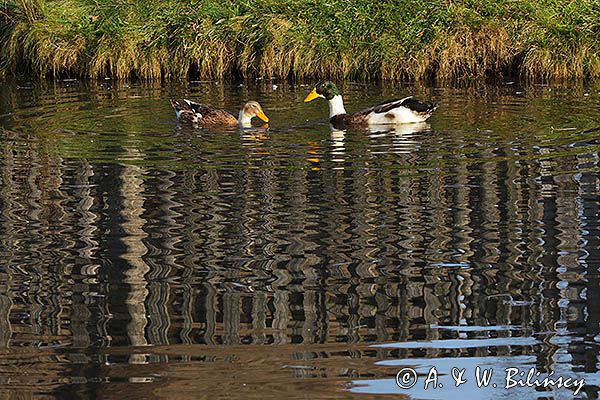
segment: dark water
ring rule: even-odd
[[[330,130],[325,102],[301,103],[310,87],[264,83],[239,87],[197,82],[179,86],[135,86],[64,81],[55,84],[7,83],[0,85],[0,393],[7,398],[311,398],[372,398],[382,394],[423,399],[573,398],[573,389],[504,388],[505,368],[513,368],[586,381],[577,398],[597,398],[600,384],[600,130],[600,88],[591,86],[491,86],[447,87],[342,85],[348,111],[408,93],[439,101],[440,107],[428,123],[378,132]],[[271,120],[270,129],[198,130],[177,126],[168,98],[188,97],[234,110],[246,99],[260,100]],[[417,385],[407,391],[396,386],[397,372],[412,367],[419,375]],[[493,384],[477,389],[474,377],[476,367],[493,370]],[[436,367],[442,387],[423,389],[431,367]],[[467,382],[456,388],[451,377],[452,367],[464,368]]]

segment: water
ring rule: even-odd
[[[53,84],[22,82],[0,84],[0,392],[4,395],[51,398],[369,398],[383,394],[425,399],[573,398],[573,389],[503,388],[506,367],[586,380],[577,398],[597,398],[600,384],[600,199],[600,130],[600,87],[499,84],[453,87],[341,85],[350,112],[388,98],[413,94],[440,102],[438,112],[425,124],[378,131],[332,131],[327,123],[325,102],[301,103],[310,86],[263,83],[241,86],[199,82],[170,86],[64,81]],[[271,119],[270,128],[201,130],[177,126],[168,98],[186,96],[235,111],[244,100],[258,99]],[[395,385],[397,372],[412,367],[418,374],[418,385],[406,390]],[[473,378],[477,366],[495,371],[488,387],[478,388]],[[431,367],[436,367],[443,387],[423,389]],[[468,382],[456,388],[451,377],[453,368],[464,368]]]

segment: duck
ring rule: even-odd
[[[265,122],[269,122],[269,119],[264,112],[260,104],[255,101],[247,101],[240,110],[237,118],[230,112],[207,105],[184,99],[183,102],[176,100],[171,100],[171,104],[175,110],[178,120],[183,123],[189,123],[195,126],[233,126],[250,127],[252,118],[257,117]]]
[[[390,125],[423,122],[429,118],[437,108],[437,104],[430,101],[420,101],[415,99],[411,96],[398,99],[388,100],[374,106],[352,114],[348,114],[345,109],[342,96],[336,85],[330,81],[319,81],[303,101],[306,103],[310,102],[317,98],[323,98],[327,100],[329,105],[329,121],[334,127],[338,127],[342,129],[346,127],[366,127],[374,125]]]

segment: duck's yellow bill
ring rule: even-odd
[[[267,117],[263,111],[259,111],[256,116],[265,122],[269,122],[269,118]]]
[[[319,96],[317,93],[315,88],[313,88],[313,90],[308,94],[304,100],[305,103],[309,102],[319,97]]]

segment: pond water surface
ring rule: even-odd
[[[600,88],[583,84],[566,86],[500,84],[495,86],[441,87],[340,84],[350,112],[388,98],[414,94],[441,104],[428,123],[377,131],[334,131],[326,121],[327,105],[320,99],[308,104],[301,102],[311,86],[261,82],[239,86],[197,81],[179,85],[129,85],[106,82],[63,81],[55,83],[5,83],[0,85],[0,387],[3,397],[172,399],[227,398],[346,398],[487,399],[513,398],[542,399],[597,398],[600,384]],[[271,120],[269,128],[202,130],[178,125],[168,99],[186,97],[234,110],[247,99],[259,100]],[[585,381],[576,397],[572,388],[505,387],[508,368]],[[416,386],[404,390],[396,384],[397,372],[408,367],[418,373]],[[490,383],[479,388],[474,380],[477,368],[494,371]],[[466,381],[456,388],[454,377],[463,368]],[[439,378],[423,388],[434,366]]]

